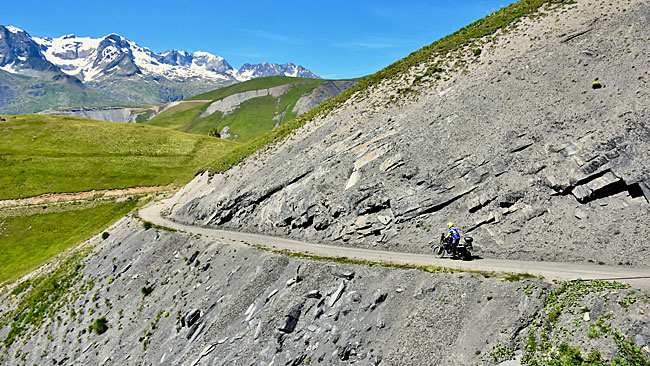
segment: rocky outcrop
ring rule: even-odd
[[[59,69],[53,64],[44,58],[40,50],[40,46],[23,30],[9,26],[7,27],[0,25],[0,69],[13,73],[19,73],[32,76],[39,76],[43,73],[55,74],[60,73]]]
[[[159,107],[143,108],[116,107],[87,107],[65,108],[50,110],[46,110],[39,113],[40,114],[58,115],[65,116],[79,117],[112,122],[132,122],[130,123],[141,122],[151,118],[156,115],[156,109]]]
[[[254,90],[235,94],[222,99],[212,102],[202,114],[201,117],[203,118],[213,114],[217,111],[219,111],[226,115],[238,108],[241,103],[251,99],[270,95],[277,98],[283,95],[291,89],[292,85],[290,84],[286,84],[271,88]]]
[[[259,232],[339,245],[428,253],[428,241],[435,240],[447,221],[455,221],[463,233],[471,233],[482,256],[557,261],[590,261],[641,266],[650,265],[650,255],[645,244],[650,234],[649,178],[650,96],[646,89],[647,62],[633,54],[646,52],[647,45],[639,40],[648,38],[647,3],[637,2],[625,12],[612,9],[612,16],[602,20],[589,4],[577,4],[565,13],[558,13],[557,29],[547,30],[543,18],[522,22],[519,31],[500,36],[479,58],[469,63],[467,70],[420,89],[417,97],[390,104],[382,101],[395,85],[386,86],[305,127],[294,138],[263,157],[264,164],[251,163],[211,177],[206,174],[180,192],[173,205],[172,218],[185,222]],[[566,36],[580,31],[583,26],[568,14],[578,14],[580,19],[596,19],[588,31],[568,40]],[[631,31],[629,24],[638,25],[631,30],[640,36],[621,41],[619,33]],[[525,34],[545,35],[533,47]],[[590,84],[596,77],[605,87],[595,90]],[[634,76],[624,70],[636,70]]]
[[[292,111],[298,115],[302,114],[314,108],[320,104],[325,100],[340,94],[357,83],[353,81],[327,81],[318,86],[311,92],[301,97],[292,109]]]

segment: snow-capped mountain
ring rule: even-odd
[[[255,78],[278,75],[313,78],[320,78],[315,74],[303,67],[288,63],[283,65],[264,63],[254,65],[244,64],[240,70],[236,70],[222,57],[205,52],[168,51],[158,54],[116,34],[111,34],[98,39],[68,35],[57,38],[33,38],[40,46],[46,59],[60,68],[63,72],[77,77],[85,82],[94,81],[103,77],[116,75],[123,76],[131,76],[136,74],[158,76],[170,79],[205,78],[221,81],[243,81]]]
[[[13,26],[0,26],[0,69],[16,76],[0,73],[0,85],[13,85],[11,99],[21,106],[5,106],[0,103],[0,110],[32,112],[37,111],[40,105],[37,99],[49,93],[54,93],[54,89],[44,86],[38,91],[31,90],[37,85],[36,79],[68,85],[57,89],[57,98],[43,98],[43,103],[62,103],[43,105],[44,109],[65,106],[67,87],[85,90],[94,93],[94,98],[80,97],[73,100],[93,100],[95,104],[98,96],[105,95],[107,103],[140,104],[157,104],[181,99],[235,83],[261,77],[280,75],[297,77],[318,78],[320,77],[301,66],[288,63],[283,65],[264,63],[255,65],[245,64],[237,71],[222,57],[206,52],[189,52],[175,50],[157,53],[117,34],[110,34],[101,38],[79,37],[71,34],[56,38],[44,37],[31,37],[28,33]],[[22,96],[28,93],[33,96],[33,107],[24,110],[20,101]],[[17,85],[17,78],[24,76],[35,78],[28,88],[26,80],[21,90]]]
[[[235,81],[234,69],[221,57],[204,52],[189,53],[175,50],[157,54],[145,47],[140,46],[116,34],[112,34],[98,39],[68,35],[57,38],[33,38],[40,46],[47,60],[58,66],[62,71],[79,78],[85,82],[98,80],[104,77],[117,76],[149,75],[160,76],[170,79],[205,78],[212,79],[216,81]]]
[[[58,68],[46,59],[40,51],[40,46],[24,31],[18,28],[11,26],[0,26],[0,69],[12,73],[30,75],[40,72],[57,72]]]
[[[253,65],[246,63],[239,69],[236,76],[238,80],[249,80],[255,78],[265,77],[269,76],[282,75],[294,77],[315,78],[320,78],[319,76],[307,69],[301,66],[297,66],[292,63],[286,63],[282,65],[263,62],[263,63]]]

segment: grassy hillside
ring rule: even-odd
[[[173,129],[179,131],[205,135],[211,132],[220,132],[224,126],[229,126],[231,141],[237,135],[236,141],[243,142],[249,141],[273,129],[277,123],[281,124],[296,117],[291,111],[297,101],[302,95],[311,91],[327,80],[274,76],[265,78],[255,79],[198,95],[164,112],[147,122],[146,124]],[[248,91],[266,89],[291,83],[292,87],[289,92],[277,98],[270,96],[256,98],[243,102],[235,111],[224,116],[221,112],[216,112],[211,115],[203,117],[201,116],[212,102],[239,93]],[[282,117],[276,117],[285,112]]]
[[[6,217],[0,217],[0,279],[0,283],[13,280],[22,276],[41,266],[64,250],[74,246],[84,241],[126,214],[136,207],[138,199],[131,199],[119,203],[111,201],[77,209],[51,213]]]
[[[0,172],[0,199],[26,197],[53,192],[72,192],[103,189],[174,184],[183,185],[192,178],[196,172],[208,166],[237,145],[231,142],[211,137],[188,134],[150,126],[98,121],[79,118],[39,115],[6,116],[6,121],[0,123]]]
[[[13,74],[0,70],[0,104],[0,113],[12,114],[36,112],[63,105],[104,105],[117,103],[119,100],[99,91],[90,89],[81,85],[72,85],[64,79],[55,80],[44,78],[34,78]]]

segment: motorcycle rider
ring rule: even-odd
[[[460,235],[453,222],[448,222],[447,225],[448,229],[448,233],[446,237],[446,240],[450,241],[452,246],[452,250],[453,256],[457,256],[457,247],[459,243],[460,239]]]

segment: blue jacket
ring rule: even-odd
[[[450,227],[452,228],[449,228],[448,236],[451,236],[451,238],[455,239],[453,240],[460,239],[460,235],[458,231],[455,227]]]

